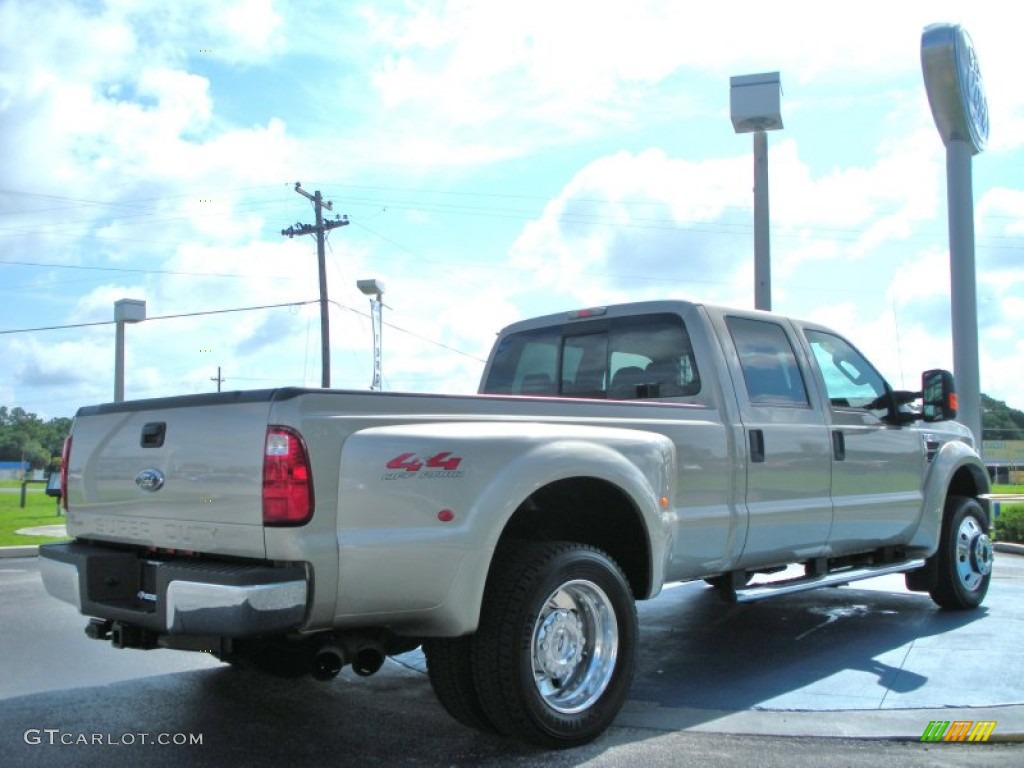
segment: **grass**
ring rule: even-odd
[[[995,526],[996,540],[1009,542],[1024,543],[1024,503],[1005,503],[1000,503],[1000,515],[995,520]],[[992,494],[1024,494],[1024,485],[992,485]]]
[[[25,508],[20,508],[20,493],[0,493],[0,546],[12,546],[35,545],[49,542],[66,540],[67,537],[48,537],[19,535],[14,532],[23,528],[65,523],[65,516],[55,516],[55,499],[39,491],[27,493]],[[20,482],[0,481],[0,487],[11,487],[20,488]],[[40,488],[42,484],[32,484],[28,487]]]
[[[67,537],[44,537],[19,535],[14,532],[23,528],[64,523],[65,518],[55,516],[55,500],[39,491],[27,494],[26,508],[19,508],[20,494],[0,493],[0,546],[36,545],[49,542],[66,540]],[[1002,503],[1000,516],[996,521],[996,538],[1003,541],[1024,542],[1024,504],[1014,504]],[[1024,494],[1024,485],[992,485],[992,493],[1003,494]],[[21,482],[16,480],[0,480],[0,488],[20,488]],[[42,488],[42,484],[32,483],[29,488]]]
[[[1024,494],[1024,485],[992,485],[992,493],[1005,494]]]

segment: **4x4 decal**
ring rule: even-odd
[[[427,479],[434,478],[450,478],[461,477],[463,473],[457,470],[461,463],[463,457],[453,456],[451,452],[443,451],[426,458],[410,452],[399,454],[385,464],[387,470],[381,479],[389,480],[419,478]]]
[[[387,469],[415,472],[425,467],[429,469],[439,469],[450,471],[457,469],[461,461],[461,457],[452,457],[450,452],[442,452],[423,460],[414,453],[403,453],[390,460],[386,465]]]

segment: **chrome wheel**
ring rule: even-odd
[[[607,594],[593,582],[581,580],[566,582],[548,596],[538,617],[532,637],[531,654],[534,680],[538,693],[548,706],[560,713],[573,714],[585,710],[601,697],[614,675],[618,650],[618,628],[614,608]]]
[[[956,549],[956,566],[958,579],[965,589],[973,592],[980,587],[985,577],[991,573],[993,556],[991,541],[974,517],[964,517],[957,530]]]
[[[489,573],[478,630],[470,642],[469,662],[475,696],[486,719],[499,733],[545,747],[562,749],[588,743],[610,727],[628,696],[635,669],[638,626],[632,590],[621,568],[604,551],[576,542],[535,542],[511,540],[501,546]]]
[[[953,495],[947,498],[944,510],[941,535],[938,549],[929,560],[934,574],[934,584],[928,591],[933,600],[943,609],[964,610],[977,608],[984,599],[990,583],[993,564],[993,547],[986,533],[989,518],[977,499]]]

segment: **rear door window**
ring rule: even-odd
[[[726,322],[738,354],[748,397],[751,404],[761,405],[798,406],[809,407],[809,401],[804,381],[792,346],[782,326],[773,322],[737,317],[727,317]]]

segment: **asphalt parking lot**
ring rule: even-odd
[[[899,575],[747,605],[725,605],[702,582],[676,586],[641,606],[641,655],[631,697],[610,731],[590,746],[558,753],[537,752],[463,728],[448,717],[433,698],[418,651],[388,661],[377,676],[363,679],[347,670],[334,682],[286,681],[241,674],[206,656],[167,651],[119,651],[82,635],[85,622],[73,609],[44,595],[35,558],[0,560],[0,751],[4,765],[108,764],[115,759],[158,765],[270,765],[301,760],[309,764],[674,765],[820,765],[823,753],[841,754],[843,765],[1016,765],[1024,761],[1024,743],[1024,724],[1024,678],[1019,671],[1019,639],[1024,620],[1024,556],[1000,555],[988,598],[981,610],[963,613],[940,612],[927,597],[904,591]],[[42,743],[47,728],[66,735],[150,733],[203,734],[202,747],[131,744],[72,746]],[[990,744],[926,745],[919,741],[930,720],[995,721]]]
[[[624,724],[652,723],[719,732],[918,739],[931,719],[1000,720],[999,732],[1008,739],[1024,737],[1024,675],[1019,673],[1020,631],[1024,623],[1024,556],[999,554],[986,603],[977,611],[951,612],[939,610],[926,595],[905,591],[902,575],[880,577],[839,588],[819,590],[759,603],[731,606],[722,603],[700,583],[680,585],[640,608],[642,633],[640,672],[628,706],[618,721]]]

